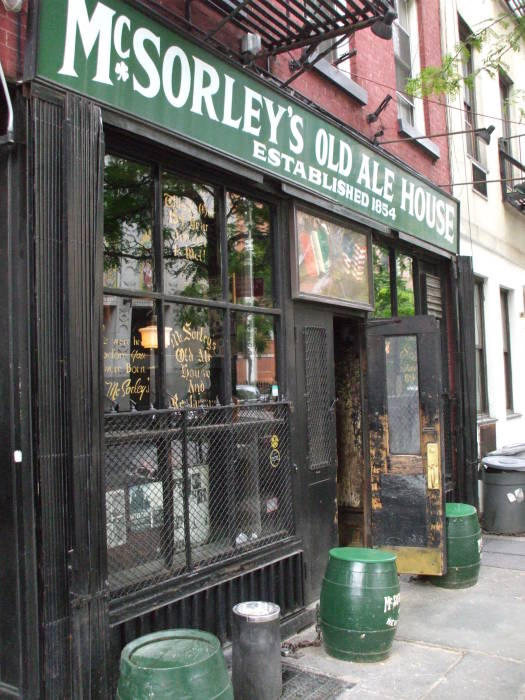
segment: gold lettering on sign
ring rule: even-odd
[[[107,389],[106,394],[109,399],[115,402],[122,397],[138,397],[141,401],[145,394],[149,392],[149,386],[150,382],[149,377],[146,377],[146,383],[140,376],[135,379],[128,378],[121,381],[105,381],[105,385]]]
[[[195,407],[206,405],[213,405],[214,401],[204,396],[210,387],[211,377],[210,363],[218,351],[218,342],[212,338],[205,326],[193,327],[190,321],[185,321],[183,325],[171,333],[170,343],[172,351],[171,356],[180,370],[179,379],[175,381],[177,389],[170,397],[172,407],[179,408],[186,406]]]

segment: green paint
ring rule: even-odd
[[[388,657],[393,641],[398,621],[400,598],[400,588],[394,554],[377,550],[347,547],[330,549],[329,559],[322,585],[320,599],[320,619],[324,648],[329,655],[342,660],[365,662],[379,661]]]
[[[455,200],[362,145],[346,133],[242,71],[188,41],[176,33],[119,0],[42,0],[40,7],[37,71],[38,76],[159,126],[265,172],[311,190],[372,219],[454,253],[458,246],[458,206]]]
[[[446,535],[447,557],[447,573],[443,576],[431,576],[427,578],[435,585],[443,588],[456,589],[465,588],[475,585],[478,579],[481,561],[482,537],[476,510],[472,505],[459,503],[446,503]]]
[[[153,697],[159,700],[184,697],[190,700],[233,700],[233,690],[219,641],[215,636],[204,631],[187,629],[179,629],[154,633],[139,638],[129,643],[122,651],[117,696],[118,700],[145,700]]]
[[[377,549],[354,547],[338,547],[330,550],[330,557],[344,561],[370,563],[391,562],[396,560],[396,555],[386,551]]]

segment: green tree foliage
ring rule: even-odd
[[[495,18],[481,22],[478,29],[456,45],[453,53],[445,54],[440,65],[424,67],[417,76],[408,80],[405,89],[407,93],[419,97],[437,96],[444,95],[455,96],[463,85],[472,86],[476,77],[483,73],[495,78],[500,71],[507,70],[506,56],[512,52],[518,52],[525,42],[525,16],[511,18],[508,13],[503,13]],[[464,76],[462,65],[474,50],[480,53],[473,73]],[[522,90],[513,96],[518,103],[522,119],[525,115],[525,110],[522,106],[524,97]]]

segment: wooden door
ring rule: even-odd
[[[367,350],[371,504],[371,531],[373,545],[394,551],[397,555],[398,572],[403,573],[440,575],[445,571],[444,481],[442,438],[440,329],[438,321],[429,315],[388,321],[371,322],[367,331]]]

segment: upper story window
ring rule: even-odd
[[[503,362],[505,381],[506,408],[508,413],[512,413],[514,409],[513,399],[512,376],[512,365],[510,345],[509,302],[509,291],[505,289],[500,289],[501,316],[502,328],[503,352]]]
[[[459,38],[466,48],[462,55],[463,93],[464,128],[466,132],[466,147],[467,153],[472,159],[472,177],[474,189],[484,196],[488,194],[486,181],[487,177],[486,158],[484,146],[474,132],[478,127],[477,112],[473,49],[469,46],[469,38],[473,33],[460,17],[459,20]]]
[[[320,42],[317,48],[316,53],[333,65],[349,76],[350,74],[350,57],[349,59],[350,48],[349,37],[344,35],[331,38]],[[346,8],[346,0],[315,0],[304,4],[315,8],[313,13],[316,21],[326,21],[326,16],[325,6],[339,14],[343,15]],[[337,28],[327,24],[327,31]],[[341,20],[341,26],[343,26],[343,20]]]
[[[486,367],[485,346],[484,311],[484,282],[480,279],[475,279],[474,288],[474,314],[475,336],[476,370],[476,402],[478,414],[488,414],[487,381]]]
[[[360,85],[352,79],[350,58],[352,54],[351,39],[348,34],[344,33],[321,41],[310,49],[304,49],[301,60],[312,64],[314,70],[322,75],[339,88],[363,105],[367,104],[368,98],[367,91]],[[304,15],[306,20],[316,24],[322,25],[327,33],[345,27],[344,17],[348,15],[348,6],[352,4],[344,0],[304,0]],[[341,15],[341,20],[334,20],[334,15]]]
[[[404,92],[407,81],[413,76],[414,57],[414,39],[413,35],[414,17],[416,9],[413,0],[396,0],[396,9],[398,16],[393,26],[393,41],[395,61],[398,113],[398,117],[412,126],[416,126],[416,111],[413,97]]]

